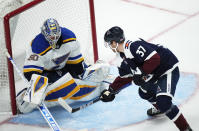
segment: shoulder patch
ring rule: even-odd
[[[52,49],[51,47],[42,34],[40,32],[40,34],[36,36],[32,42],[31,46],[32,50],[32,52],[36,54],[43,55],[47,53],[48,51]]]
[[[129,49],[130,44],[131,46],[132,41],[128,40],[127,40],[125,44],[125,49]]]
[[[126,57],[129,58],[134,58],[134,57],[131,52],[131,47],[133,42],[129,40],[128,39],[124,45],[124,52]]]

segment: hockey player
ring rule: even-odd
[[[48,107],[57,105],[58,98],[63,98],[69,104],[78,101],[88,101],[98,97],[105,86],[102,81],[107,78],[109,71],[109,67],[98,63],[99,67],[90,71],[85,63],[84,59],[80,51],[80,45],[76,38],[75,34],[67,28],[60,27],[58,23],[55,19],[51,18],[46,20],[41,28],[41,33],[39,34],[33,39],[29,49],[27,50],[25,62],[23,71],[25,76],[32,86],[22,89],[17,95],[17,104],[20,112],[25,113],[30,112],[38,105],[43,101],[45,102]]]
[[[174,54],[168,49],[162,46],[149,43],[141,39],[137,41],[125,40],[125,37],[123,31],[120,27],[115,26],[110,29],[106,32],[104,36],[105,44],[111,48],[113,52],[119,53],[123,60],[119,68],[118,66],[120,76],[116,78],[112,84],[110,84],[109,89],[104,90],[101,95],[101,100],[105,102],[111,101],[115,98],[115,94],[125,87],[134,80],[135,84],[139,86],[139,93],[140,97],[148,101],[154,105],[154,108],[149,109],[146,113],[150,116],[155,116],[163,112],[169,119],[173,121],[180,131],[192,131],[192,130],[181,112],[180,112],[178,107],[171,102],[173,98],[175,93],[177,83],[179,79],[179,75],[178,60]]]

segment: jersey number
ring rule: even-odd
[[[37,61],[39,56],[35,54],[33,54],[27,59],[30,60]]]
[[[145,47],[139,46],[136,52],[136,54],[138,54],[142,57],[145,55],[143,54],[147,51],[143,48]]]

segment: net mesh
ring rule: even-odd
[[[3,51],[5,48],[5,39],[4,34],[3,19],[4,15],[22,5],[22,2],[18,0],[9,0],[5,1],[1,0],[0,3],[0,30],[1,28],[0,35],[0,94],[1,98],[0,99],[0,106],[5,108],[0,108],[0,113],[12,112],[11,111],[10,100],[9,83],[8,76],[7,59],[5,55],[4,56]],[[10,29],[11,35],[12,36],[13,36],[16,25],[14,23],[17,21],[18,17],[14,17],[10,22],[10,23],[12,26],[11,31]]]

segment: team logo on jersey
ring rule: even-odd
[[[58,65],[62,63],[63,61],[64,63],[69,56],[70,54],[70,52],[68,53],[67,54],[57,58],[51,60],[57,65]]]

